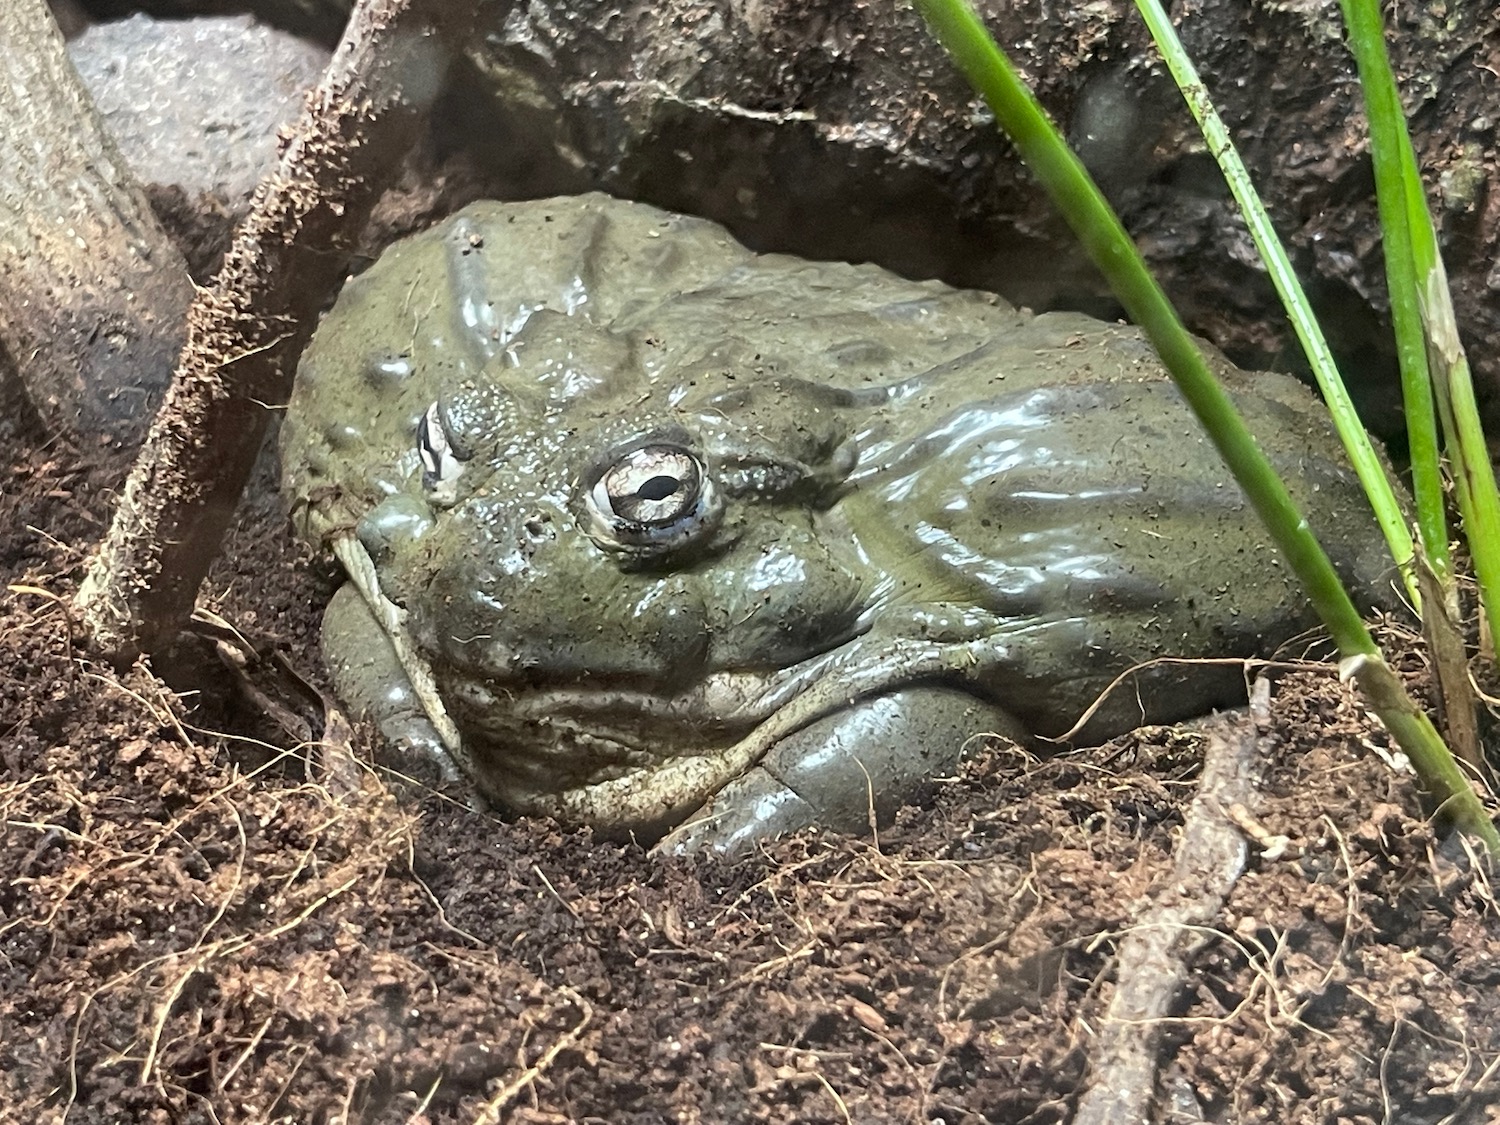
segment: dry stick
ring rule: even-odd
[[[56,432],[106,436],[132,448],[143,438],[183,341],[183,318],[194,293],[188,270],[102,126],[90,98],[66,54],[63,39],[45,0],[7,0],[0,4],[0,202],[0,410],[0,434],[15,434],[17,409]]]
[[[1214,921],[1243,869],[1247,853],[1246,841],[1228,812],[1233,806],[1251,806],[1264,768],[1255,730],[1268,719],[1268,681],[1257,680],[1249,716],[1223,715],[1210,723],[1203,775],[1198,792],[1188,811],[1170,878],[1156,897],[1144,900],[1139,920],[1122,943],[1117,961],[1116,988],[1092,1054],[1092,1076],[1075,1115],[1075,1125],[1126,1125],[1149,1120],[1163,1020],[1169,1013],[1187,973],[1188,959],[1207,940],[1199,931]]]
[[[580,1009],[580,1021],[547,1049],[537,1061],[501,1088],[481,1109],[473,1125],[495,1125],[502,1120],[505,1107],[529,1085],[549,1069],[558,1056],[575,1045],[592,1020],[593,1012],[592,1006],[572,988],[563,985],[558,991],[565,1000]]]
[[[297,360],[314,326],[319,308],[343,276],[356,236],[412,139],[474,14],[472,0],[360,0],[330,66],[287,136],[278,166],[261,185],[213,284],[199,292],[189,312],[187,340],[171,387],[120,499],[109,534],[96,553],[75,601],[79,618],[98,647],[119,661],[163,648],[186,622],[264,437],[271,409],[287,401]]]

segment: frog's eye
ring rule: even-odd
[[[621,451],[599,468],[591,484],[586,483],[585,503],[588,510],[591,537],[603,548],[649,556],[673,550],[712,530],[717,522],[718,510],[714,486],[703,462],[692,451],[674,444],[650,443]]]
[[[453,444],[443,420],[439,404],[435,401],[427,409],[418,423],[416,439],[419,456],[423,467],[423,486],[440,499],[446,496],[451,499],[457,477],[461,474],[465,457]]]
[[[649,446],[630,452],[603,473],[593,489],[593,502],[603,511],[610,511],[623,521],[644,526],[665,526],[676,522],[691,513],[699,497],[703,479],[701,463],[687,451],[668,446]]]

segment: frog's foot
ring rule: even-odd
[[[389,638],[352,582],[338,589],[325,612],[322,627],[322,648],[337,694],[358,716],[376,723],[389,749],[381,754],[384,763],[400,773],[429,784],[442,784],[457,780],[460,775],[442,739],[426,714]]]
[[[1025,733],[1013,716],[958,689],[923,685],[861,700],[843,711],[818,719],[775,744],[758,764],[720,790],[707,806],[662,840],[657,848],[676,853],[712,848],[732,856],[746,852],[758,841],[816,825],[842,832],[863,833],[874,823],[885,825],[927,779],[954,771],[968,742],[975,734],[995,733],[1023,742]]]

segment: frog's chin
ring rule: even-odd
[[[893,641],[867,651],[857,640],[789,668],[768,672],[715,673],[684,692],[668,694],[587,682],[510,691],[491,681],[450,676],[443,685],[445,698],[458,705],[457,720],[465,735],[458,763],[483,792],[517,811],[601,828],[655,835],[670,829],[757,763],[775,743],[823,715],[848,706],[857,698],[893,689],[904,683],[940,676],[972,663],[975,654],[923,640]]]
[[[760,759],[770,741],[757,735],[786,725],[776,721],[819,680],[827,661],[823,656],[788,669],[767,672],[721,672],[709,676],[687,690],[669,694],[612,685],[574,682],[564,686],[512,689],[490,680],[449,675],[442,690],[464,734],[457,762],[483,794],[522,814],[551,816],[566,823],[653,836],[669,830]]]

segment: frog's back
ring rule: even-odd
[[[1067,371],[1022,375],[1010,391],[1002,377],[988,394],[968,395],[952,386],[952,370],[914,380],[906,395],[904,423],[864,461],[849,517],[867,547],[898,578],[887,594],[893,608],[912,603],[976,607],[990,617],[1000,657],[974,678],[1041,734],[1065,729],[1123,669],[1159,658],[1270,657],[1285,642],[1318,624],[1312,606],[1219,455],[1138,331],[1063,313],[1035,318],[1036,336],[1066,337],[1068,346],[1023,355],[972,357],[980,370],[1055,365],[1064,356]],[[1288,376],[1241,372],[1214,358],[1242,415],[1361,604],[1392,606],[1394,570],[1362,492],[1316,396]],[[1162,722],[1243,696],[1238,668],[1219,676],[1181,664],[1158,667],[1108,703],[1090,732],[1097,738],[1149,718]]]
[[[436,226],[392,245],[366,273],[349,281],[304,354],[283,440],[283,466],[290,495],[305,498],[332,483],[355,496],[352,509],[399,489],[415,468],[412,435],[429,404],[460,386],[489,385],[535,401],[548,419],[618,414],[628,400],[642,417],[671,395],[674,407],[702,407],[726,386],[783,377],[828,389],[876,387],[960,356],[1022,319],[999,298],[897,277],[877,268],[753,254],[716,224],[596,194],[517,203],[475,202]],[[521,349],[537,350],[546,335],[585,371],[585,378],[528,385],[515,374]],[[612,341],[611,354],[588,358],[571,351]],[[303,530],[315,538],[334,520],[311,518]]]

